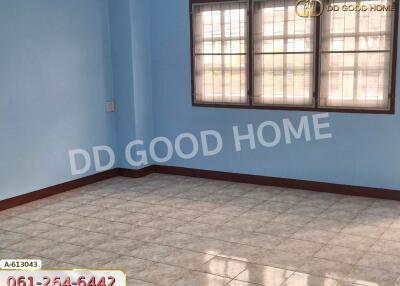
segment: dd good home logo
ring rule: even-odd
[[[321,15],[323,13],[324,9],[324,5],[322,1],[318,0],[298,0],[296,3],[296,12],[298,16],[303,17],[317,17]]]
[[[301,17],[317,17],[321,15],[324,11],[329,12],[336,12],[340,11],[349,12],[363,12],[367,11],[376,12],[391,12],[395,11],[396,7],[394,2],[390,4],[360,4],[362,3],[348,4],[345,3],[341,4],[334,4],[324,5],[323,0],[296,0],[296,14]]]

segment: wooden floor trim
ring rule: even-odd
[[[11,208],[37,200],[38,200],[57,194],[61,193],[81,187],[87,185],[107,179],[120,175],[118,169],[110,170],[67,182],[52,186],[32,192],[15,197],[7,199],[0,201],[0,211]]]
[[[254,175],[235,173],[215,171],[168,166],[155,165],[153,168],[156,173],[179,175],[211,179],[254,184],[260,185],[281,187],[288,188],[309,190],[314,191],[340,194],[384,199],[395,200],[400,200],[400,190],[387,189],[381,188],[376,188],[338,184],[322,182],[303,180],[274,177]]]
[[[143,177],[155,173],[177,175],[235,182],[255,184],[260,185],[281,187],[307,190],[357,196],[396,200],[400,201],[400,190],[396,190],[379,188],[374,188],[321,182],[283,178],[244,174],[234,173],[197,169],[170,166],[153,165],[140,169],[128,169],[118,168],[60,184],[15,197],[0,201],[0,211],[47,197],[110,178],[118,176],[137,178]]]

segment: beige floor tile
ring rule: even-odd
[[[263,201],[265,201],[269,200],[273,197],[281,193],[281,191],[277,189],[273,189],[269,187],[266,187],[260,186],[258,187],[257,187],[243,195],[245,197],[246,197]]]
[[[104,268],[104,265],[117,258],[119,255],[114,254],[114,253],[96,250],[87,250],[83,252],[80,252],[82,253],[72,255],[63,261],[72,264],[81,265],[86,268],[90,268],[99,269]]]
[[[0,212],[0,258],[41,258],[46,265],[68,268],[109,268],[126,270],[130,285],[159,285],[197,286],[228,285],[232,286],[279,285],[312,286],[316,285],[335,286],[341,280],[340,285],[353,285],[371,286],[400,285],[400,202],[297,190],[157,174],[136,179],[117,177],[15,208]]]
[[[142,247],[145,243],[140,241],[138,241],[122,238],[112,237],[114,238],[109,238],[101,243],[96,244],[93,248],[110,252],[122,255],[127,255],[128,253],[132,253],[135,250]]]
[[[286,212],[286,213],[294,215],[308,217],[312,218],[317,217],[323,213],[326,209],[327,208],[322,207],[317,204],[313,205],[296,205],[298,206],[292,208],[287,211]]]
[[[400,217],[395,218],[393,219],[394,221],[392,225],[391,226],[391,227],[396,228],[400,228]]]
[[[339,232],[350,222],[341,221],[318,217],[319,218],[315,218],[306,225],[307,228],[312,228],[320,230],[322,230],[330,232]]]
[[[336,220],[346,222],[346,221],[349,222],[354,220],[359,214],[359,212],[354,212],[346,210],[330,209],[328,209],[318,217],[332,220]]]
[[[153,228],[138,226],[133,226],[131,230],[127,232],[120,234],[120,237],[124,237],[130,239],[142,241],[146,242],[150,242],[161,236],[163,234],[164,230],[157,229]]]
[[[249,211],[249,209],[247,208],[243,208],[236,206],[227,206],[223,205],[219,207],[213,210],[212,209],[212,213],[217,213],[226,215],[230,215],[234,214],[235,216],[239,216]]]
[[[105,208],[100,212],[96,212],[89,215],[91,217],[100,219],[104,220],[113,221],[119,221],[124,217],[130,214],[130,212],[116,209],[114,208]]]
[[[36,208],[31,207],[28,205],[21,205],[10,209],[4,210],[1,213],[1,214],[9,216],[16,216],[22,214],[22,213],[31,211],[35,209]]]
[[[156,194],[153,192],[149,194],[145,194],[136,198],[135,201],[140,202],[142,202],[148,204],[162,204],[162,201],[166,200],[168,198],[168,194],[160,195],[162,194]]]
[[[297,272],[297,273],[293,274],[288,280],[284,282],[281,286],[337,286],[339,282],[340,281],[324,277],[320,277],[312,275]]]
[[[364,206],[364,207],[368,207],[370,206],[378,203],[378,200],[374,198],[363,197],[355,196],[343,196],[339,201],[339,202],[346,203],[351,203]]]
[[[184,221],[191,221],[196,218],[202,215],[203,213],[204,212],[188,209],[176,209],[165,215],[167,217],[173,218]]]
[[[25,259],[31,255],[28,254],[20,251],[9,249],[1,249],[0,247],[0,258],[3,259]]]
[[[272,220],[272,222],[296,226],[303,226],[305,225],[312,220],[312,217],[306,216],[300,216],[296,214],[293,214],[286,212],[282,214],[281,214]]]
[[[394,224],[395,219],[393,218],[381,216],[365,214],[362,214],[354,219],[354,222],[357,223],[385,228],[389,227]]]
[[[301,228],[298,226],[291,225],[273,222],[269,222],[271,223],[267,223],[260,227],[257,231],[259,233],[263,233],[275,236],[285,237],[289,237],[299,230]]]
[[[316,193],[312,193],[308,198],[309,200],[318,199],[322,199],[326,201],[329,201],[333,203],[340,200],[341,199],[345,197],[345,195],[329,193],[321,192],[314,192]]]
[[[359,266],[364,266],[370,268],[378,269],[386,271],[398,273],[400,274],[400,258],[399,256],[387,255],[388,254],[375,253],[369,252],[361,258],[361,260],[356,264]]]
[[[144,270],[148,267],[154,264],[154,262],[146,260],[136,258],[128,256],[123,256],[112,259],[109,263],[104,264],[104,268],[109,269],[114,269],[121,270],[127,273],[128,278],[134,277],[135,274]]]
[[[163,217],[154,217],[153,219],[145,223],[141,224],[141,225],[149,227],[154,228],[165,230],[169,230],[171,231],[176,229],[185,223],[184,221],[179,220],[171,218]]]
[[[366,214],[382,216],[390,218],[398,218],[400,214],[398,207],[394,207],[389,205],[377,205],[375,204],[368,208],[362,213]],[[388,201],[385,201],[385,204],[388,204]]]
[[[49,224],[36,221],[35,221],[28,224],[25,224],[21,226],[15,228],[13,231],[29,236],[37,236],[41,234],[45,233],[54,229],[54,225]]]
[[[103,225],[95,230],[96,232],[112,236],[121,236],[129,232],[136,227],[129,224],[110,221],[103,221]]]
[[[400,242],[400,228],[391,227],[393,228],[388,228],[380,238],[385,240],[389,240],[396,241]]]
[[[254,283],[246,282],[237,280],[233,280],[227,284],[225,285],[228,286],[259,286],[256,284],[252,284]]]
[[[143,226],[152,221],[160,217],[158,217],[147,214],[139,213],[127,212],[127,215],[123,217],[117,219],[114,221],[117,221],[121,223],[129,224],[135,226]]]
[[[281,202],[293,204],[298,204],[305,200],[306,198],[299,195],[296,195],[295,192],[287,193],[289,192],[283,192],[271,198],[270,201]]]
[[[65,243],[57,243],[51,245],[37,253],[41,256],[46,258],[51,259],[58,261],[65,261],[72,256],[87,251],[87,248],[71,244]]]
[[[236,277],[234,278],[237,280],[249,282],[262,285],[269,286],[276,286],[280,285],[290,277],[294,272],[289,270],[271,267],[252,264],[249,264],[247,268]]]
[[[395,285],[396,281],[399,279],[400,275],[395,273],[371,268],[356,266],[351,272],[344,280],[347,282],[355,283],[361,285],[369,286],[372,285],[387,286],[391,286]]]
[[[227,258],[219,257],[215,257],[203,265],[203,272],[229,278],[233,278],[237,276],[239,274],[246,269],[248,263],[247,263],[243,261],[235,260]]]
[[[318,192],[311,194],[307,199],[307,200],[301,202],[298,206],[311,206],[313,207],[317,206],[321,208],[327,209],[335,203],[335,200],[330,199],[322,197],[316,197],[320,195],[320,194],[324,195],[328,195],[326,194],[328,193],[322,194],[324,193],[316,193]],[[329,195],[331,195],[331,194],[327,194]]]
[[[164,258],[173,254],[177,251],[177,249],[173,247],[156,244],[151,243],[147,243],[147,244],[142,245],[129,252],[126,252],[125,255],[133,256],[134,257],[153,261],[157,262],[161,262],[164,261]]]
[[[363,236],[358,236],[350,235],[342,233],[338,233],[333,239],[328,242],[329,245],[333,245],[345,247],[354,249],[363,250],[367,250],[371,248],[372,246],[376,241],[376,239]]]
[[[286,202],[278,201],[272,201],[270,200],[256,206],[255,209],[264,210],[274,212],[282,213],[286,211],[294,206],[294,204]]]
[[[185,242],[182,247],[182,248],[193,251],[197,252],[208,253],[206,254],[216,255],[220,253],[225,249],[227,244],[229,244],[230,243],[219,240],[207,238],[199,237],[197,237],[197,239],[193,241]],[[195,237],[197,236],[192,236]]]
[[[201,236],[208,236],[208,234],[212,233],[213,230],[220,230],[220,227],[214,226],[210,226],[209,224],[194,222],[190,222],[178,227],[175,231],[177,232]]]
[[[303,240],[320,243],[326,243],[330,241],[336,234],[335,232],[332,232],[318,229],[310,227],[305,227],[295,232],[291,237],[291,238],[296,239]]]
[[[219,192],[214,194],[203,196],[205,197],[201,197],[197,200],[204,202],[212,202],[217,203],[223,205],[232,201],[235,199],[235,196],[231,195],[226,195],[225,193],[221,193]]]
[[[244,208],[252,208],[257,206],[261,204],[262,202],[256,199],[249,198],[243,197],[236,197],[235,199],[226,204],[226,205],[231,206],[236,206]]]
[[[373,238],[378,238],[382,236],[386,229],[384,228],[375,226],[360,224],[354,223],[352,223],[348,225],[340,232],[352,235],[368,237]]]
[[[81,246],[89,248],[93,248],[105,242],[110,240],[110,236],[103,234],[92,232],[85,232],[85,235],[79,235],[68,236],[64,239],[62,239],[62,241]],[[60,232],[63,234],[67,234],[70,232],[68,231],[64,232]]]
[[[58,213],[56,214],[55,214],[42,220],[42,222],[51,224],[59,226],[65,226],[75,221],[82,219],[82,217],[78,215],[76,215],[69,213]]]
[[[216,213],[215,212],[213,213],[208,213],[203,215],[199,217],[194,220],[195,222],[208,224],[215,225],[222,225],[226,223],[231,220],[232,220],[232,216]]]
[[[174,246],[180,248],[184,248],[185,243],[189,243],[197,240],[198,238],[199,237],[187,234],[168,231],[165,231],[163,234],[156,238],[151,242],[169,246]]]
[[[383,240],[377,240],[375,244],[370,248],[369,247],[369,251],[383,253],[381,254],[386,254],[400,256],[400,242]]]
[[[277,236],[259,233],[257,233],[245,232],[237,242],[251,246],[268,249],[274,249],[286,238]]]
[[[191,272],[180,279],[172,284],[175,286],[187,286],[191,285],[202,286],[220,286],[227,285],[225,284],[231,280],[232,279],[228,278],[210,274],[197,272]]]
[[[182,268],[171,266],[169,265],[156,263],[156,264],[151,265],[144,270],[136,274],[134,278],[136,278],[144,281],[166,286],[173,285],[177,285],[177,281],[182,278],[188,275],[189,271],[185,270]]]
[[[129,200],[128,200],[123,203],[115,206],[114,207],[114,208],[125,211],[132,212],[143,212],[143,210],[152,206],[151,204],[148,204],[140,202]]]
[[[200,271],[203,269],[203,265],[213,258],[214,258],[214,256],[208,254],[179,249],[175,251],[170,255],[161,260],[163,261],[163,262],[170,265],[177,266],[191,270],[195,270]]]
[[[31,211],[25,212],[21,214],[20,214],[16,216],[22,219],[25,219],[33,221],[43,221],[44,219],[49,217],[53,215],[54,213],[55,212],[47,209],[40,208],[42,209],[35,209]]]
[[[249,219],[244,217],[235,217],[224,224],[225,227],[229,227],[239,229],[246,232],[253,232],[258,230],[263,224],[263,222],[258,220]]]
[[[135,279],[127,279],[127,286],[129,285],[130,286],[157,286],[157,284],[147,282]]]
[[[86,232],[86,235],[82,235],[82,230],[78,229],[61,226],[53,226],[53,228],[47,232],[41,233],[38,235],[42,238],[51,240],[59,242],[66,242],[75,244],[76,243],[72,241],[85,238],[90,235],[90,232]]]
[[[78,220],[75,220],[67,224],[66,227],[78,229],[87,231],[98,232],[96,231],[105,225],[105,221],[100,219],[85,217],[87,218],[82,218]]]
[[[224,241],[231,242],[239,242],[245,237],[247,232],[243,231],[239,229],[220,226],[215,228],[211,228],[209,231],[202,234],[203,236],[213,238]]]
[[[1,231],[0,234],[0,248],[5,248],[9,246],[17,243],[27,239],[28,237],[25,235],[24,234],[7,231]]]
[[[292,253],[296,253],[303,254],[307,256],[312,256],[320,250],[323,246],[323,244],[308,241],[293,239],[288,238],[290,239],[286,239],[279,245],[278,245],[276,249]]]
[[[314,258],[299,268],[299,272],[300,272],[317,276],[330,278],[338,280],[341,280],[348,276],[349,272],[355,267],[345,263],[326,260],[322,259]]]
[[[0,230],[5,230],[12,231],[17,228],[27,224],[31,223],[29,220],[23,219],[16,217],[6,216],[0,220]]]
[[[262,257],[259,257],[256,263],[262,265],[269,266],[291,270],[296,270],[307,262],[310,258],[307,256],[302,254],[285,252],[284,251],[270,250],[265,253]]]
[[[328,210],[335,211],[342,211],[347,212],[358,213],[366,209],[368,207],[358,202],[345,202],[342,200],[341,200],[336,202],[331,206],[330,206]]]
[[[40,254],[42,250],[44,250],[55,245],[57,243],[56,242],[39,238],[29,237],[27,239],[19,242],[15,244],[8,246],[8,249],[33,255],[36,254]]]
[[[257,261],[262,254],[266,252],[266,250],[258,247],[254,247],[252,246],[234,243],[227,243],[225,247],[223,249],[218,255],[219,256],[232,259],[239,260],[246,262],[253,262]]]
[[[271,221],[281,213],[263,209],[259,209],[255,208],[256,209],[251,209],[241,215],[239,218],[243,218],[252,220],[256,221],[267,222]]]
[[[349,248],[342,247],[340,246],[328,245],[324,247],[313,256],[315,257],[338,262],[343,262],[349,264],[356,264],[360,259],[363,256],[364,252],[362,251],[357,250]]]

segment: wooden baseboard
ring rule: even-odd
[[[254,184],[260,185],[309,190],[320,192],[324,192],[348,195],[368,197],[393,200],[400,200],[400,190],[367,187],[321,182],[274,177],[234,173],[186,168],[181,167],[165,166],[156,165],[152,167],[156,173],[187,176],[211,179]]]
[[[189,168],[157,165],[153,165],[140,169],[128,169],[118,168],[60,184],[22,195],[4,200],[0,202],[0,211],[41,199],[80,187],[107,179],[118,176],[137,178],[143,177],[153,173],[168,174],[210,179],[270,186],[309,190],[314,191],[375,198],[395,200],[400,200],[400,190],[395,190],[379,188],[375,188],[347,185],[312,181],[282,178],[254,175],[224,172]]]
[[[119,170],[115,169],[110,170],[67,182],[56,185],[39,190],[25,194],[15,197],[0,201],[0,211],[14,207],[51,196],[57,194],[64,192],[97,182],[117,176],[118,176],[118,171]]]
[[[134,178],[138,178],[146,176],[156,172],[156,165],[152,165],[139,169],[130,169],[118,168],[114,170],[117,170],[118,176]]]

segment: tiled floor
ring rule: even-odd
[[[88,268],[123,269],[128,273],[128,286],[157,285],[190,286],[241,286],[260,285],[271,286],[284,285],[289,286],[400,285],[400,202],[346,196],[298,190],[292,190],[166,175],[151,175],[140,179],[116,178],[38,201],[12,209],[0,212],[0,258],[42,258],[45,268]]]

